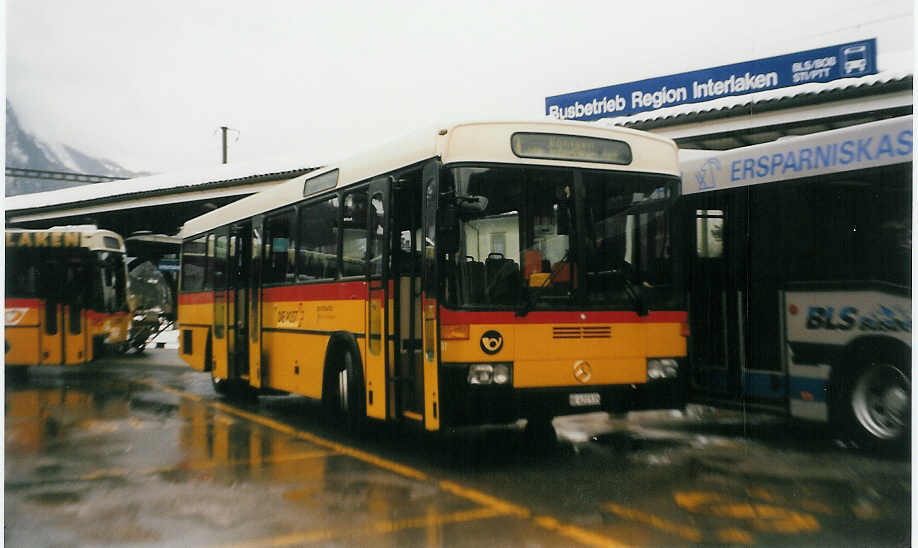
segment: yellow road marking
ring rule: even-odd
[[[755,543],[755,537],[750,533],[744,530],[735,528],[729,528],[718,531],[717,535],[720,542],[731,544],[737,544],[750,545]]]
[[[238,409],[220,402],[207,401],[198,396],[166,386],[151,380],[138,380],[137,382],[213,407],[223,412],[244,418],[250,421],[328,449],[400,475],[422,481],[431,481],[427,474],[421,471],[369,453],[325,439],[305,431],[299,430],[278,421]],[[524,519],[529,519],[538,526],[594,548],[621,548],[628,545],[606,536],[569,524],[565,524],[550,516],[533,517],[531,510],[471,488],[467,488],[446,480],[441,480],[436,482],[443,490],[485,506],[481,511],[495,515],[511,515]],[[315,540],[301,539],[291,543],[315,542],[325,539],[327,532],[318,531],[304,534]],[[291,544],[285,540],[283,544],[258,544],[257,546],[280,546]],[[474,515],[474,511],[450,515]],[[271,542],[286,537],[275,537]]]
[[[719,517],[749,521],[757,530],[769,532],[777,532],[787,534],[817,531],[821,529],[820,522],[813,516],[807,513],[771,504],[753,503],[738,500],[726,495],[710,492],[679,492],[673,495],[678,506],[691,512],[708,514]]]
[[[612,503],[601,505],[601,507],[623,518],[645,524],[667,533],[676,535],[694,542],[700,542],[702,539],[702,533],[696,528],[684,525],[661,518],[653,514],[643,512]]]
[[[220,545],[220,548],[248,548],[277,547],[306,544],[342,538],[380,534],[387,534],[410,529],[415,529],[469,521],[493,518],[502,515],[500,511],[489,508],[476,509],[440,515],[432,515],[418,518],[399,520],[382,520],[373,522],[363,527],[355,528],[351,527],[344,529],[325,529],[296,533],[229,544]]]
[[[536,524],[544,529],[550,530],[577,541],[585,545],[597,548],[622,548],[630,545],[621,543],[603,535],[572,525],[562,523],[550,516],[536,516],[533,520]]]
[[[530,517],[530,511],[525,508],[496,498],[474,489],[464,487],[451,481],[441,480],[439,483],[440,488],[458,496],[475,502],[483,506],[492,508],[501,511],[501,513],[514,515],[521,518],[526,518]]]

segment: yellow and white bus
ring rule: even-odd
[[[124,242],[118,234],[89,225],[51,227],[47,229],[5,229],[5,365],[10,366],[53,365],[72,365],[86,363],[99,356],[106,348],[121,349],[127,337],[130,321],[127,299],[127,278]]]
[[[522,123],[465,123],[423,132],[311,173],[190,220],[184,225],[179,303],[180,354],[195,370],[210,371],[219,392],[231,386],[295,393],[319,399],[354,423],[367,418],[415,424],[429,430],[529,419],[532,424],[550,425],[552,416],[590,411],[680,407],[685,402],[680,366],[686,352],[687,322],[670,210],[680,191],[677,151],[673,141],[637,131],[547,121]]]

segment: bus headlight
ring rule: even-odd
[[[494,384],[498,384],[500,385],[507,384],[510,380],[510,367],[506,364],[498,364],[494,366],[493,375],[492,379],[493,379]]]
[[[493,373],[493,366],[489,364],[475,364],[470,366],[468,376],[468,383],[471,385],[491,384]]]
[[[509,364],[471,364],[469,367],[467,380],[470,385],[486,385],[491,384],[504,385],[509,383],[511,379],[511,368]]]
[[[647,378],[650,380],[664,379],[677,377],[679,372],[679,364],[677,360],[673,359],[662,359],[656,358],[647,360]]]

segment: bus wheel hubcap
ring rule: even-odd
[[[346,356],[345,361],[345,367],[338,372],[338,400],[340,409],[344,412],[348,412],[348,380],[347,371],[349,359]]]
[[[899,369],[889,364],[874,364],[860,376],[852,393],[852,405],[857,421],[872,435],[881,439],[893,439],[902,435],[907,426],[910,402],[910,382]]]

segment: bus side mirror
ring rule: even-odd
[[[452,204],[444,205],[439,209],[437,223],[437,245],[441,253],[447,253],[451,254],[459,251],[460,238],[457,206]]]

